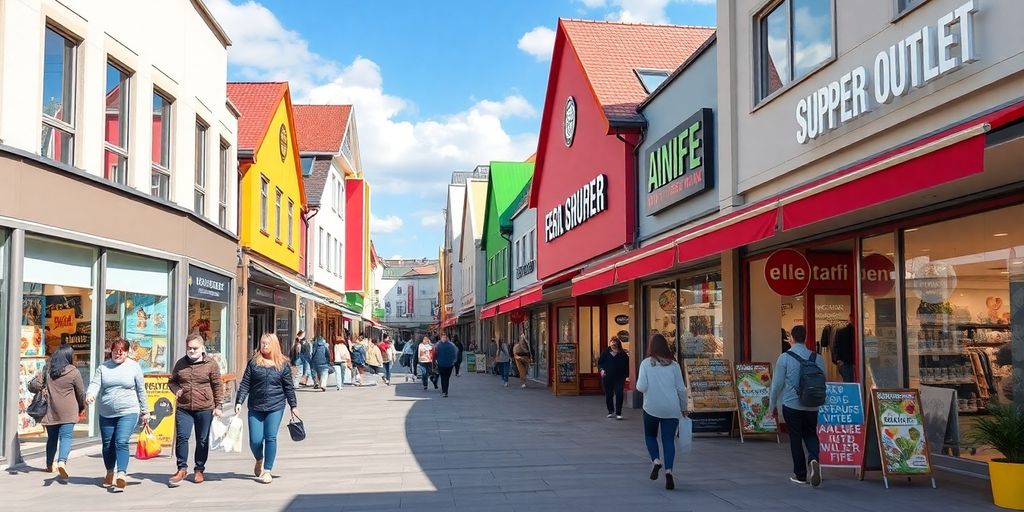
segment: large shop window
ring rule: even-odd
[[[895,272],[896,239],[894,234],[890,233],[863,239],[861,245],[861,291],[862,295],[863,355],[867,375],[876,386],[882,388],[896,388],[902,386],[902,357],[900,346],[896,285],[898,277]]]
[[[1024,204],[1003,209],[910,229],[903,231],[905,275],[904,309],[907,338],[907,370],[911,386],[955,391],[961,446],[943,446],[945,452],[985,461],[1000,455],[989,447],[968,445],[968,439],[976,418],[987,414],[987,406],[993,401],[1024,403],[1020,376],[1024,371],[1019,355],[1015,366],[1013,352],[1024,348],[1024,266],[1024,230],[1019,221],[1024,215]]]
[[[722,336],[722,288],[720,274],[716,272],[692,276],[647,287],[648,336],[659,333],[665,336],[680,362],[688,358],[720,358],[725,356],[724,340]],[[639,347],[646,348],[645,342]],[[645,357],[642,353],[635,357]]]
[[[548,355],[549,345],[548,316],[547,311],[540,311],[534,313],[531,321],[532,329],[533,352],[535,356],[534,361],[534,377],[544,382],[547,382],[548,374]]]
[[[94,285],[94,271],[98,254],[93,248],[31,236],[26,236],[25,243],[20,350],[18,424],[18,433],[25,444],[45,443],[44,428],[24,412],[33,397],[28,390],[28,382],[45,367],[47,356],[63,343],[72,345],[74,352],[74,363],[81,373],[84,383],[88,386],[94,363],[103,359],[93,351]],[[89,427],[86,419],[82,417],[74,432],[76,436],[89,436]]]
[[[130,342],[129,357],[137,361],[145,373],[166,373],[170,371],[169,358],[169,341],[171,320],[170,279],[170,264],[164,261],[110,250],[107,254],[106,295],[104,314],[104,325],[105,335],[104,354],[108,353],[110,343],[119,336]]]
[[[229,371],[229,357],[228,331],[230,308],[231,279],[196,267],[189,267],[189,280],[188,323],[189,335],[196,334],[202,336],[207,354],[218,363],[222,375]]]

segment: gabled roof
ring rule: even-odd
[[[648,96],[638,107],[638,111],[642,111],[673,82],[694,62],[716,44],[717,40],[716,34],[713,34],[699,47],[681,64],[653,91]]]
[[[466,183],[465,207],[463,213],[463,223],[469,225],[470,232],[463,231],[460,247],[460,262],[465,255],[464,249],[468,242],[475,250],[475,243],[483,237],[483,219],[485,214],[488,184],[487,180],[469,179]]]
[[[528,187],[533,175],[534,164],[526,162],[491,162],[486,202],[487,206],[484,216],[485,233],[490,222],[499,222],[499,230],[511,229],[511,211],[516,200]],[[498,219],[490,219],[492,202],[494,204]],[[481,247],[486,249],[486,235],[481,243]]]
[[[303,176],[304,184],[307,196],[308,202],[310,206],[317,206],[320,204],[322,195],[330,174],[331,160],[325,157],[314,160],[310,176]]]
[[[299,144],[299,151],[303,153],[312,152],[320,153],[339,154],[352,110],[352,105],[294,105],[294,116]]]
[[[228,82],[227,87],[227,95],[231,102],[237,107],[240,114],[237,147],[238,151],[256,153],[258,146],[264,139],[273,116],[282,98],[288,89],[288,84],[284,82]]]
[[[466,186],[464,185],[448,185],[447,220],[449,232],[446,233],[447,241],[453,244],[462,234],[463,222],[463,211],[465,204]]]
[[[637,24],[565,19],[559,19],[559,25],[576,54],[594,93],[609,123],[624,122],[642,122],[643,118],[637,112],[637,107],[648,95],[634,70],[643,69],[674,70],[716,32],[712,27]]]

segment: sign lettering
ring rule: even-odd
[[[606,210],[607,206],[607,178],[604,174],[600,174],[571,195],[565,200],[564,204],[558,205],[545,215],[545,229],[546,241],[550,242],[574,229],[598,214]]]
[[[647,215],[653,215],[684,199],[710,188],[713,176],[713,151],[707,147],[710,140],[712,113],[710,108],[704,108],[695,113],[655,144],[653,149],[647,152],[647,195],[646,199]]]

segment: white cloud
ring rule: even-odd
[[[404,223],[402,219],[395,215],[388,215],[382,218],[376,216],[375,214],[371,213],[370,220],[370,226],[371,234],[386,233],[392,233],[401,229]]]
[[[555,37],[555,32],[550,28],[543,26],[537,26],[522,36],[517,43],[517,47],[526,53],[531,55],[539,61],[547,61],[551,59]]]
[[[610,6],[617,9],[607,16],[608,20],[635,23],[669,23],[666,10],[669,3],[684,3],[713,5],[716,0],[579,0],[586,7],[592,9]]]

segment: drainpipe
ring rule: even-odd
[[[314,244],[310,242],[314,238],[315,230],[311,229],[310,221],[319,213],[320,206],[315,207],[310,207],[310,210],[305,217],[306,225],[306,244],[305,267],[306,284],[312,288],[314,280],[312,273],[315,269],[311,265],[312,258],[311,257],[310,249]],[[306,312],[306,325],[303,326],[303,331],[316,333],[315,322],[311,331],[310,320],[311,316],[308,310]],[[314,304],[313,310],[315,313],[316,309]],[[318,239],[317,245],[320,243]],[[318,245],[317,249],[320,249]]]

